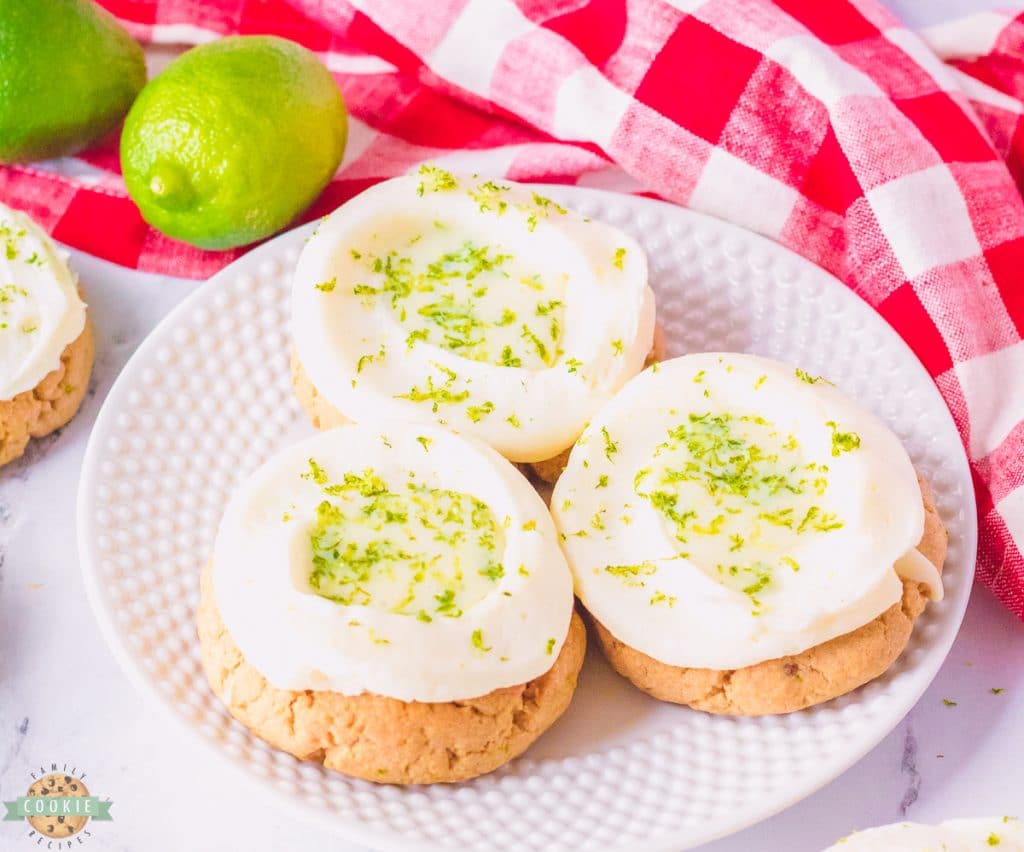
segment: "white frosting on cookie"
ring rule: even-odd
[[[61,355],[65,348],[81,334],[85,323],[85,306],[78,294],[76,277],[67,265],[67,254],[59,249],[42,229],[23,213],[0,204],[0,400],[8,400],[35,387],[51,372],[59,367]]]
[[[582,603],[621,641],[664,663],[684,667],[733,669],[799,652],[864,625],[901,599],[900,571],[931,586],[933,598],[941,598],[941,579],[927,560],[906,556],[922,538],[924,517],[920,488],[908,454],[885,424],[825,382],[784,364],[753,356],[711,353],[681,357],[652,367],[634,379],[598,413],[573,450],[567,468],[553,491],[552,510]]]
[[[326,217],[303,250],[294,279],[291,327],[298,357],[319,393],[351,420],[390,418],[438,423],[480,437],[512,461],[538,461],[552,457],[572,444],[596,410],[641,369],[653,340],[654,304],[644,252],[634,240],[615,228],[587,220],[522,185],[462,177],[426,166],[421,174],[387,181],[370,189]]]
[[[303,441],[277,454],[241,485],[229,503],[216,540],[213,574],[215,598],[228,631],[246,659],[278,689],[330,690],[349,695],[369,692],[408,701],[446,701],[470,698],[536,678],[550,669],[567,636],[573,606],[572,581],[550,517],[541,499],[514,466],[480,441],[457,436],[439,426],[394,423],[347,425]]]
[[[1003,852],[1024,852],[1024,822],[1013,816],[950,820],[936,825],[902,822],[860,831],[850,835],[829,848],[825,852],[910,852],[990,852],[993,848]]]

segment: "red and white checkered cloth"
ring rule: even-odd
[[[988,13],[916,36],[873,0],[349,0],[100,0],[144,42],[189,44],[233,33],[273,33],[297,40],[316,51],[335,74],[354,118],[344,164],[306,218],[321,215],[377,180],[407,172],[422,161],[518,180],[559,182],[652,194],[727,219],[772,238],[832,272],[877,309],[915,349],[949,404],[971,458],[982,526],[978,577],[1024,619],[1024,121],[1024,15]],[[191,277],[206,277],[240,253],[202,253],[148,229],[124,191],[114,141],[58,164],[0,168],[0,198],[33,214],[57,239],[123,265]]]

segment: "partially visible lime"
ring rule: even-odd
[[[257,241],[283,228],[311,203],[333,175],[343,156],[347,132],[347,114],[339,89],[328,71],[311,52],[289,40],[265,36],[238,36],[195,47],[175,60],[141,92],[127,117],[121,141],[121,164],[127,188],[146,221],[166,235],[206,249],[224,249]]]
[[[70,154],[97,141],[117,125],[146,81],[146,71],[142,49],[109,13],[87,0],[0,0],[0,162],[16,162],[50,158]]]

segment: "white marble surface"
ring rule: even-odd
[[[171,307],[195,288],[196,284],[131,273],[77,253],[72,258],[86,285],[98,336],[98,357],[90,394],[79,416],[57,437],[40,442],[24,461],[0,472],[0,800],[25,794],[30,772],[41,764],[68,763],[84,770],[94,794],[114,799],[114,822],[96,824],[85,848],[158,852],[240,849],[262,852],[291,849],[356,849],[263,799],[190,740],[185,739],[137,695],[107,651],[85,601],[75,545],[74,508],[78,474],[89,429],[113,380],[135,347]],[[955,817],[1024,812],[1024,627],[980,587],[976,589],[960,637],[934,684],[900,726],[863,760],[823,790],[759,826],[705,847],[708,852],[743,852],[754,849],[818,850],[852,829],[907,818],[930,822]],[[891,4],[919,23],[930,23],[958,10],[996,5],[958,0],[900,0]],[[0,850],[33,849],[25,824],[0,822]],[[188,798],[188,816],[176,806]]]

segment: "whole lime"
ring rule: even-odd
[[[87,0],[0,0],[0,162],[19,162],[68,155],[97,141],[117,125],[146,81],[146,71],[142,49],[109,13]]]
[[[343,155],[347,132],[347,114],[339,89],[329,72],[310,51],[291,41],[270,36],[237,36],[196,47],[177,58],[144,88],[128,114],[121,139],[121,165],[127,189],[147,222],[169,236],[206,249],[225,249],[262,239],[287,225],[313,201],[335,172]]]

